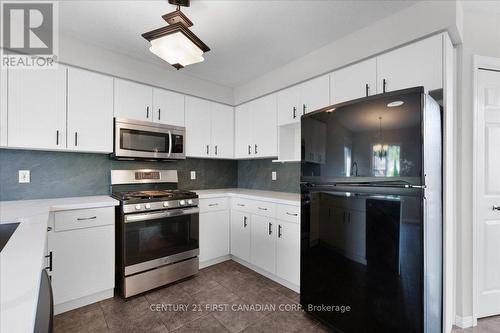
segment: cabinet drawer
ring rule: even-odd
[[[287,221],[292,222],[299,223],[300,219],[300,206],[286,205],[277,205],[276,208],[276,218],[279,220]]]
[[[254,201],[253,204],[254,207],[253,212],[254,214],[269,217],[274,217],[276,212],[276,205],[273,203],[261,201]]]
[[[199,200],[199,204],[200,212],[202,212],[224,210],[228,209],[228,207],[227,198],[223,197],[222,198],[218,198],[202,199]]]
[[[232,198],[232,202],[231,207],[234,210],[251,213],[253,212],[255,204],[255,201],[236,197],[237,198]]]
[[[102,207],[104,208],[83,209],[64,211],[59,211],[54,213],[54,222],[55,232],[60,231],[77,229],[114,224],[114,207]]]

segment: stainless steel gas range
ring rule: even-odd
[[[176,170],[146,170],[111,170],[112,195],[122,203],[117,208],[116,250],[117,284],[122,296],[126,298],[173,282],[197,273],[199,265],[198,257],[199,251],[199,219],[198,196],[193,192],[178,190],[177,185],[178,179]]]

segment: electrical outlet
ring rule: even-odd
[[[273,181],[277,180],[277,172],[276,171],[272,171],[272,179]]]
[[[30,171],[28,170],[19,170],[19,183],[30,183]]]
[[[191,170],[190,175],[191,180],[196,180],[196,171],[192,171]]]

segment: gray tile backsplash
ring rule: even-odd
[[[141,168],[174,169],[178,170],[180,188],[191,189],[226,188],[237,187],[268,190],[295,192],[299,192],[300,163],[287,164],[273,163],[269,160],[234,161],[228,160],[195,159],[189,158],[185,160],[168,162],[117,161],[109,159],[108,155],[80,153],[0,149],[0,201],[13,200],[79,196],[108,194],[110,187],[110,169],[137,169]],[[31,182],[27,184],[18,184],[18,170],[30,170],[31,176]],[[271,171],[277,171],[278,181],[271,181]],[[190,171],[196,171],[196,180],[190,180]]]

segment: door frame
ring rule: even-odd
[[[473,189],[473,198],[472,202],[473,206],[473,214],[472,221],[473,225],[472,242],[472,268],[473,272],[472,281],[473,287],[472,322],[472,326],[476,326],[478,317],[477,311],[478,307],[478,284],[479,278],[478,274],[477,247],[477,242],[476,238],[477,234],[477,176],[477,172],[479,169],[477,151],[479,129],[478,126],[478,114],[479,110],[477,105],[478,101],[477,95],[478,81],[478,74],[480,69],[488,69],[500,71],[500,58],[497,58],[474,55],[473,60],[473,137],[473,177],[472,181]]]

